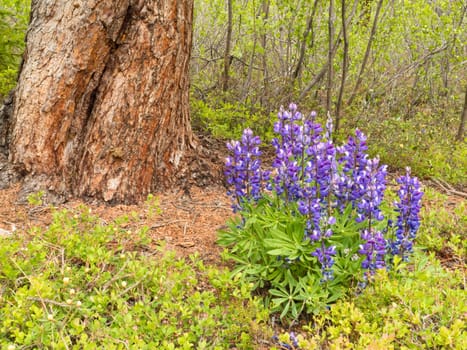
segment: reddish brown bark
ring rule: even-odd
[[[59,193],[99,198],[111,202],[134,202],[144,199],[149,192],[171,185],[184,167],[186,157],[194,147],[189,119],[189,91],[188,68],[191,48],[193,1],[161,0],[126,0],[104,1],[89,0],[49,2],[38,0],[32,2],[32,21],[28,32],[25,59],[16,94],[10,148],[10,160],[25,172],[46,179],[46,186]]]

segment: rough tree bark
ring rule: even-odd
[[[22,173],[39,180],[48,189],[61,194],[102,199],[109,202],[136,202],[146,198],[148,193],[168,186],[184,176],[190,156],[196,147],[189,121],[189,86],[188,73],[192,34],[193,0],[126,0],[104,1],[89,0],[57,1],[32,0],[31,24],[28,30],[25,57],[14,98],[14,109],[8,132],[9,159]]]

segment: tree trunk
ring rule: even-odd
[[[106,1],[84,0],[50,2],[41,0],[33,0],[30,26],[27,34],[25,59],[16,91],[9,149],[10,161],[23,172],[40,179],[51,190],[62,194],[98,198],[110,202],[136,202],[145,198],[148,193],[170,185],[183,174],[188,156],[195,146],[189,122],[189,87],[188,72],[192,35],[193,0],[124,0]]]
[[[458,130],[456,138],[457,141],[463,141],[465,136],[465,123],[467,119],[467,89],[466,87],[465,96],[463,110],[461,116]]]
[[[371,47],[373,41],[376,33],[378,21],[379,14],[382,6],[383,0],[379,0],[377,6],[375,16],[366,48],[365,54],[357,78],[354,88],[347,104],[350,106],[355,98],[359,88],[363,80],[363,73],[365,69],[370,55]],[[371,1],[367,1],[366,4],[371,4]]]

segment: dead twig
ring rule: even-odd
[[[27,300],[36,301],[38,302],[50,304],[63,307],[69,307],[73,305],[64,303],[49,299],[46,299],[38,297],[27,297]]]
[[[434,182],[446,192],[446,193],[459,196],[465,198],[467,198],[467,193],[463,192],[453,189],[450,185],[443,181],[446,184],[444,184],[441,182],[442,180],[431,177],[430,179]]]
[[[152,229],[167,226],[177,223],[181,223],[182,222],[186,223],[186,220],[171,220],[173,221],[169,221],[157,223],[150,226],[150,229]]]

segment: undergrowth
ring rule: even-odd
[[[47,229],[33,228],[26,232],[19,230],[9,236],[0,236],[0,349],[26,349],[245,349],[466,349],[466,287],[462,268],[446,270],[435,256],[416,249],[412,262],[397,265],[398,276],[380,269],[371,284],[358,295],[351,295],[317,314],[285,328],[278,324],[276,315],[265,309],[259,301],[251,296],[251,285],[241,277],[232,278],[229,271],[205,265],[196,254],[183,260],[162,246],[157,247],[149,240],[146,229],[131,233],[126,227],[133,214],[106,224],[84,207],[74,210],[54,211],[52,224]],[[460,235],[466,218],[463,204],[441,216],[434,215],[443,207],[449,208],[447,198],[431,190],[426,190],[428,206],[422,209],[422,218],[438,231],[445,243],[461,247],[455,235]],[[423,224],[419,236],[422,243],[431,234]],[[160,209],[154,197],[146,203],[157,214]],[[31,197],[31,205],[40,205],[36,200],[40,196]],[[465,258],[465,251],[458,251]]]
[[[228,271],[205,266],[196,254],[187,259],[180,259],[162,246],[154,250],[149,248],[145,228],[138,232],[129,232],[116,223],[105,225],[85,207],[77,212],[64,210],[54,212],[52,224],[45,230],[35,228],[28,232],[18,232],[9,237],[0,237],[0,348],[5,349],[98,349],[224,349],[234,346],[244,349],[252,348],[263,337],[269,337],[265,327],[267,312],[250,295],[250,285],[231,279]]]

